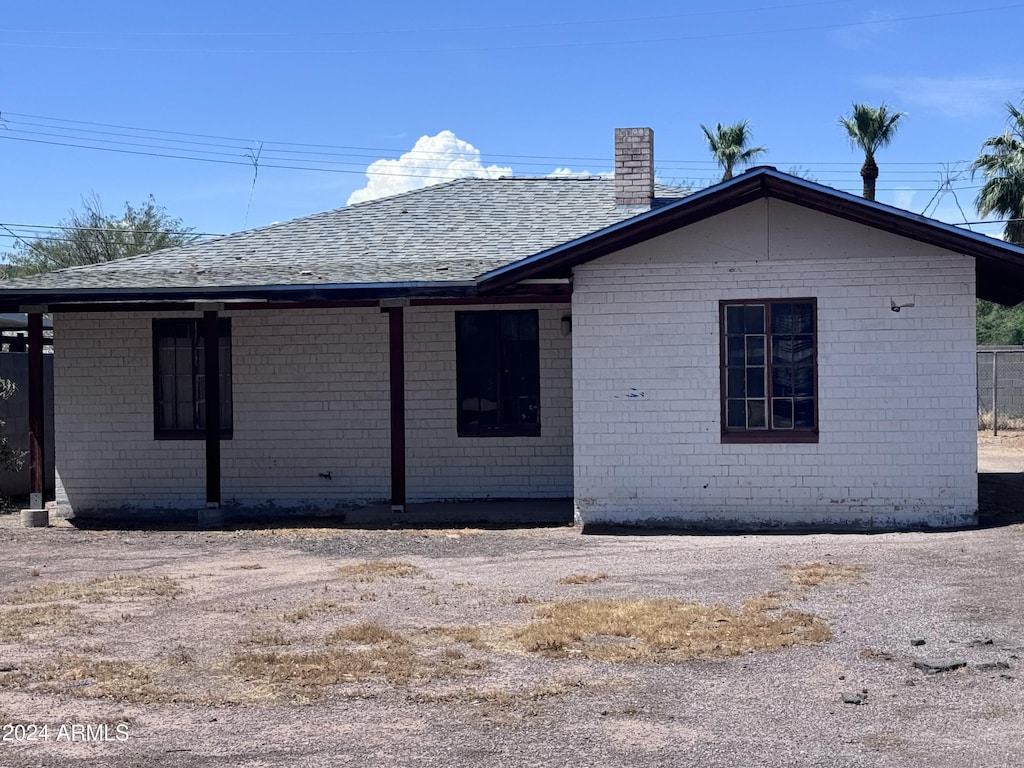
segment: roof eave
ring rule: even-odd
[[[978,262],[978,297],[1006,304],[1024,302],[1024,249],[940,222],[767,169],[757,169],[592,234],[480,276],[478,283],[481,292],[500,290],[523,279],[542,277],[566,277],[573,267],[764,197],[771,197],[948,250],[973,256]]]

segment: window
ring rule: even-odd
[[[153,320],[154,360],[154,389],[155,437],[160,438],[185,439],[202,439],[206,426],[204,337],[202,319]],[[219,319],[219,370],[221,437],[231,437],[232,424],[231,355],[230,320]]]
[[[721,302],[721,369],[723,442],[817,442],[816,299],[786,299]]]
[[[535,310],[523,311],[468,311],[456,313],[458,432],[459,436],[522,435],[540,435],[538,315]]]

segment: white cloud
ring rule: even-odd
[[[992,78],[963,76],[943,78],[918,76],[914,77],[874,77],[862,79],[859,83],[865,87],[891,91],[897,95],[900,103],[893,106],[900,108],[910,105],[920,106],[950,117],[970,117],[989,114],[998,111],[1006,100],[1015,100],[1021,89],[1020,81],[1004,78]]]
[[[556,169],[547,175],[546,178],[592,178],[596,176],[608,176],[608,174],[594,174],[587,170],[581,171],[574,171],[570,168],[566,167],[556,167]]]
[[[389,196],[460,178],[496,178],[512,175],[512,168],[493,165],[484,167],[480,158],[480,151],[467,142],[460,139],[451,131],[445,130],[434,136],[421,136],[410,151],[395,159],[382,159],[373,162],[366,170],[367,184],[350,195],[347,202],[352,204]]]

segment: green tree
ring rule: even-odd
[[[151,196],[139,207],[126,203],[122,214],[104,214],[98,197],[94,195],[83,199],[82,212],[72,211],[69,218],[61,222],[59,234],[40,235],[36,239],[20,242],[15,252],[7,255],[9,276],[21,276],[71,267],[99,263],[147,253],[169,247],[182,245],[198,239],[191,228],[185,228],[180,219],[172,217]]]
[[[865,153],[865,160],[860,171],[863,182],[863,198],[875,201],[876,183],[879,171],[875,158],[876,152],[890,143],[894,137],[901,120],[907,113],[891,111],[884,103],[877,108],[864,104],[854,103],[850,114],[840,118],[839,123],[846,129],[852,145]]]
[[[763,146],[753,147],[748,146],[753,137],[748,121],[744,120],[737,123],[724,126],[719,122],[713,131],[703,124],[700,126],[713,156],[715,160],[723,170],[722,182],[733,178],[735,169],[751,164],[754,159],[768,150]]]
[[[1007,219],[1004,231],[1004,240],[1024,246],[1024,112],[1008,102],[1006,107],[1009,114],[1007,127],[1002,134],[988,138],[983,142],[980,155],[972,164],[972,175],[980,171],[986,180],[974,202],[981,217],[997,214]]]
[[[18,471],[23,465],[26,452],[12,448],[5,431],[6,422],[0,419],[0,470],[9,471]],[[13,381],[0,378],[0,400],[6,400],[15,394],[17,388]]]

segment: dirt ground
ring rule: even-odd
[[[18,528],[10,515],[0,520],[0,725],[0,768],[36,766],[443,766],[1011,766],[1024,764],[1024,607],[1023,438],[979,439],[984,521],[979,530],[858,535],[581,535],[571,528],[419,530],[280,529],[140,531]]]

